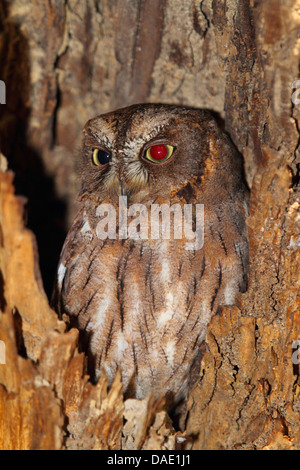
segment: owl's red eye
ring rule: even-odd
[[[145,157],[145,158],[151,162],[156,163],[160,163],[164,162],[170,158],[173,153],[174,149],[174,147],[170,145],[164,144],[156,144],[146,150]]]
[[[154,146],[150,148],[150,154],[153,159],[159,161],[164,159],[167,155],[168,151],[166,146],[161,144],[162,145],[154,145]]]

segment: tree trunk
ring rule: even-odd
[[[300,389],[298,345],[300,338],[300,269],[299,132],[300,102],[297,90],[300,58],[300,5],[298,0],[226,0],[133,0],[39,1],[11,0],[0,5],[0,79],[6,83],[6,104],[0,104],[1,149],[15,175],[6,170],[6,159],[1,159],[0,246],[0,449],[300,449]],[[250,278],[248,291],[239,297],[237,305],[226,307],[211,321],[198,379],[188,399],[184,430],[175,431],[161,401],[154,402],[151,396],[144,400],[123,400],[119,374],[109,391],[104,375],[96,386],[88,381],[84,354],[78,352],[78,331],[66,331],[66,326],[49,307],[48,299],[61,246],[75,211],[78,186],[76,167],[82,127],[88,119],[102,113],[137,102],[159,102],[186,105],[213,110],[244,158],[246,178],[251,189],[249,217],[247,221],[250,249]]]

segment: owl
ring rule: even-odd
[[[54,298],[57,309],[69,316],[71,325],[79,329],[82,344],[89,358],[90,373],[96,381],[104,370],[110,384],[120,368],[125,397],[145,398],[150,392],[156,397],[165,396],[168,406],[172,407],[187,395],[192,370],[199,361],[200,346],[205,340],[209,321],[222,305],[234,304],[237,292],[245,292],[247,284],[248,248],[245,220],[247,213],[247,188],[244,182],[240,156],[225,133],[221,131],[212,115],[204,110],[165,104],[139,104],[101,115],[88,121],[84,128],[81,161],[82,186],[79,195],[79,210],[65,240],[58,267]]]

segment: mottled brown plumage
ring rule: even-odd
[[[80,209],[68,234],[62,252],[57,277],[56,296],[59,310],[67,313],[83,334],[96,379],[104,368],[111,383],[119,366],[122,371],[122,378],[126,395],[142,398],[151,391],[156,395],[164,395],[174,404],[186,394],[192,365],[197,358],[199,347],[204,340],[210,319],[221,305],[234,303],[237,292],[246,290],[248,255],[245,223],[247,191],[243,181],[241,159],[227,137],[218,127],[213,117],[205,111],[182,107],[153,104],[144,104],[129,107],[91,119],[85,126],[82,153],[82,188],[80,194]],[[101,203],[111,203],[118,210],[119,195],[127,195],[129,205],[142,202],[150,211],[151,204],[204,204],[204,246],[200,249],[186,250],[186,239],[150,239],[140,240],[100,239],[95,232],[99,219],[96,210]],[[158,143],[173,145],[175,151],[165,163],[151,163],[145,160],[146,149]],[[110,154],[110,162],[102,167],[92,164],[92,151],[99,148]]]

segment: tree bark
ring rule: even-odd
[[[295,82],[299,75],[300,51],[300,5],[298,0],[226,0],[134,0],[40,1],[11,0],[0,5],[0,47],[1,79],[6,83],[6,104],[0,107],[1,150],[8,158],[9,172],[3,156],[1,165],[0,242],[0,346],[5,346],[5,364],[0,364],[0,449],[6,449],[264,449],[300,449],[300,381],[296,340],[300,340],[300,273],[299,128],[300,106]],[[188,399],[184,430],[176,432],[163,408],[163,400],[123,400],[119,374],[109,391],[104,375],[96,386],[87,381],[84,355],[78,352],[78,335],[76,330],[66,331],[66,326],[49,307],[47,297],[51,290],[56,265],[63,240],[76,209],[76,194],[78,190],[77,157],[83,125],[90,117],[137,102],[158,102],[187,105],[212,110],[244,157],[246,178],[251,191],[249,216],[247,220],[250,249],[249,288],[239,298],[236,306],[226,307],[211,321],[197,382]]]

